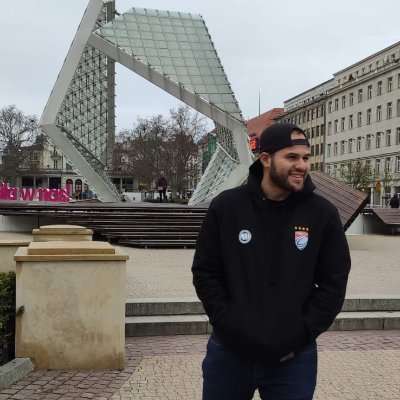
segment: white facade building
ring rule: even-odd
[[[333,86],[329,91],[326,101],[325,172],[340,179],[340,170],[355,161],[361,161],[370,167],[371,173],[371,202],[382,205],[390,194],[400,191],[400,57],[400,41],[334,74]],[[382,184],[382,192],[378,190]]]

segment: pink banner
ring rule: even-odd
[[[65,189],[29,188],[10,188],[8,183],[0,183],[0,200],[12,200],[16,201],[20,200],[25,201],[39,201],[62,202],[70,202],[71,185],[67,184]]]

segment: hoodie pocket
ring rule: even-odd
[[[236,304],[229,304],[226,308],[220,323],[215,328],[222,342],[226,347],[239,354],[243,357],[255,361],[277,361],[289,353],[298,351],[306,344],[306,335],[302,316],[300,311],[296,310],[282,310],[276,309],[264,311],[257,310]]]

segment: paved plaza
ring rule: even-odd
[[[201,399],[201,366],[208,335],[126,338],[126,369],[118,371],[34,371],[9,388],[0,392],[0,400],[11,399],[111,399],[115,400],[130,399],[154,400]],[[319,353],[319,371],[317,391],[314,398],[320,400],[363,400],[400,399],[400,331],[351,331],[347,332],[327,332],[318,339]],[[190,267],[194,250],[149,250],[125,248],[130,256],[127,270],[128,298],[178,298],[195,296],[191,281]],[[349,236],[353,263],[347,294],[356,295],[400,295],[399,283],[400,279],[400,236]]]

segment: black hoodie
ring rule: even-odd
[[[314,193],[315,186],[308,175],[303,191],[291,194],[284,202],[267,200],[261,188],[262,164],[257,160],[251,167],[247,185],[222,192],[211,203],[198,237],[192,269],[194,285],[215,332],[225,347],[244,359],[259,362],[277,361],[290,353],[299,351],[309,342],[328,329],[341,309],[344,299],[350,264],[349,250],[337,209],[328,201]]]

